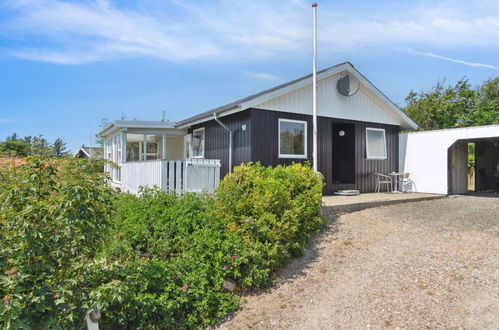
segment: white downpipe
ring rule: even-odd
[[[215,112],[214,115],[214,120],[221,126],[229,133],[229,149],[228,153],[229,163],[229,173],[233,172],[232,171],[232,148],[233,132],[224,124],[219,120]]]
[[[313,167],[314,171],[318,171],[317,138],[317,31],[317,3],[312,3],[313,13],[313,85],[313,132],[313,148],[312,152],[313,158]]]

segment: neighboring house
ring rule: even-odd
[[[205,189],[229,172],[233,167],[246,162],[259,162],[265,165],[289,164],[293,162],[312,161],[312,75],[306,76],[175,123],[163,122],[115,121],[97,134],[106,140],[105,152],[106,158],[122,164],[122,171],[127,173],[126,181],[120,170],[112,170],[113,180],[125,190],[136,191],[138,185],[157,185],[166,190],[165,182],[174,174],[182,190],[187,190],[188,178],[184,177],[191,164],[197,174],[205,166],[220,166],[211,176],[199,175],[195,181],[203,180]],[[399,170],[399,134],[401,130],[415,130],[418,126],[348,62],[317,72],[318,156],[318,170],[325,176],[326,186],[324,192],[330,194],[339,189],[357,189],[363,192],[373,192],[375,187],[374,172],[387,173]],[[352,81],[359,81],[358,91],[349,97],[338,93],[338,80],[348,75]],[[165,176],[165,164],[173,160],[180,162],[181,169]],[[137,162],[143,162],[139,169]],[[154,160],[154,167],[149,161]]]
[[[104,148],[102,147],[87,147],[83,145],[75,154],[74,156],[77,158],[90,158],[101,159],[103,158]]]

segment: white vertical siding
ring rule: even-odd
[[[493,125],[489,126],[475,127],[409,133],[404,133],[400,134],[399,147],[399,170],[405,172],[410,172],[415,183],[418,192],[422,192],[444,194],[448,194],[448,150],[456,141],[461,140],[474,139],[492,137],[499,137],[499,125]]]
[[[146,161],[128,162],[121,164],[122,172],[122,179],[121,183],[124,190],[133,193],[138,193],[140,187],[145,186],[152,187],[156,186],[161,188],[162,184],[162,163],[158,159],[153,161]]]
[[[220,178],[220,160],[204,159],[186,159],[185,178],[185,190],[193,192],[204,192],[212,193],[218,185]]]
[[[205,192],[212,193],[218,185],[220,178],[220,160],[204,159],[189,159],[185,161],[177,160],[153,160],[147,161],[127,162],[122,164],[122,177],[121,188],[126,191],[137,194],[141,186],[153,187],[156,186],[165,191],[180,194],[187,192]]]
[[[355,95],[347,97],[338,93],[336,87],[337,82],[342,74],[337,74],[318,81],[317,102],[317,112],[319,116],[371,122],[396,125],[400,125],[401,121],[395,117],[392,110],[386,105],[365,86],[361,85],[358,91]],[[279,111],[312,115],[312,90],[310,86],[305,86],[278,97],[254,106],[255,108]]]

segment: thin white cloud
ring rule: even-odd
[[[281,80],[280,78],[276,76],[269,73],[261,72],[246,72],[245,75],[250,78],[266,80],[274,81],[278,81]]]
[[[423,52],[417,51],[410,49],[406,50],[412,54],[413,54],[434,58],[439,59],[450,62],[461,64],[472,67],[479,67],[493,69],[499,69],[499,67],[494,65],[475,62],[471,62],[452,58],[443,56],[429,52]]]
[[[122,7],[118,0],[83,0],[76,2],[57,0],[3,0],[0,5],[8,15],[0,23],[0,39],[10,40],[7,52],[13,56],[34,60],[64,64],[78,64],[127,57],[147,57],[170,61],[181,61],[205,58],[232,60],[310,52],[311,34],[311,10],[309,1],[300,0],[286,1],[242,0],[234,1],[226,0],[200,1],[174,0],[167,2],[161,0],[137,1],[129,2],[127,7]],[[416,48],[436,46],[440,48],[479,47],[495,49],[499,46],[499,1],[485,0],[468,1],[462,0],[452,1],[448,0],[401,2],[386,1],[361,3],[354,0],[347,7],[334,2],[319,3],[318,24],[319,51],[323,54],[340,51],[347,52],[356,51],[369,47],[399,46]]]
[[[9,123],[13,122],[13,120],[4,118],[0,118],[0,123]]]

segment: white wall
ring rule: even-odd
[[[371,92],[368,87],[361,84],[356,94],[347,97],[339,94],[336,87],[338,79],[346,72],[339,73],[318,81],[317,90],[317,114],[320,116],[362,121],[398,125],[402,125],[401,121],[385,103]],[[268,110],[281,111],[312,115],[312,88],[307,85],[291,92],[256,105],[253,107]]]
[[[182,136],[168,136],[166,137],[167,141],[166,143],[167,149],[167,154],[166,152],[167,159],[174,160],[179,160],[184,159],[184,137]]]
[[[400,134],[399,141],[399,170],[402,172],[410,172],[418,192],[422,192],[442,194],[447,194],[448,190],[447,162],[448,148],[458,140],[474,139],[492,137],[499,137],[499,125],[485,126],[431,131],[407,133]]]

